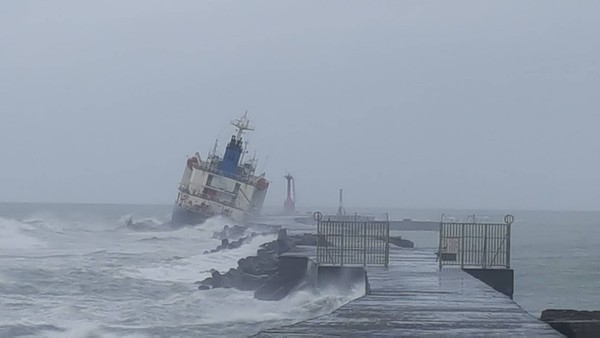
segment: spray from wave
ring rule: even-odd
[[[232,227],[233,223],[225,218],[212,218],[202,225],[163,229],[159,210],[133,222],[148,224],[139,231],[123,225],[121,216],[134,211],[116,207],[98,206],[96,211],[88,215],[90,207],[85,205],[73,215],[58,210],[55,214],[28,213],[29,217],[0,218],[0,263],[4,267],[0,273],[0,302],[5,310],[0,321],[0,336],[66,337],[221,336],[238,336],[252,334],[266,328],[283,325],[328,312],[361,295],[324,292],[299,291],[278,302],[254,300],[253,292],[230,289],[199,291],[194,283],[210,275],[210,268],[224,272],[237,265],[239,259],[254,255],[261,244],[274,240],[276,235],[261,235],[259,230],[239,247],[203,254],[221,245],[221,239],[214,234],[222,232],[225,226]]]
[[[43,242],[32,235],[36,231],[36,227],[30,224],[21,222],[15,220],[0,218],[0,233],[3,233],[0,237],[0,250],[5,250],[9,249],[12,250],[16,249],[21,250],[26,250],[44,247],[45,245]]]

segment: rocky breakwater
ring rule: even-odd
[[[414,248],[414,244],[412,241],[405,239],[404,239],[400,236],[390,236],[389,239],[389,243],[390,243],[399,247],[406,248]]]
[[[571,310],[550,309],[542,311],[541,320],[549,324],[553,328],[568,337],[600,337],[600,311],[585,311]]]
[[[256,256],[249,256],[238,260],[237,268],[233,268],[225,273],[215,270],[211,270],[211,276],[197,283],[200,290],[207,290],[215,288],[234,288],[246,291],[255,291],[254,297],[263,300],[280,300],[295,290],[316,287],[316,265],[306,257],[280,256],[296,246],[317,246],[317,235],[308,233],[299,235],[288,236],[285,229],[279,229],[277,239],[261,245],[257,252]],[[222,244],[211,252],[227,249],[243,244],[247,238],[243,237],[236,241],[230,242],[226,239],[222,239]]]
[[[232,240],[236,240],[241,238],[245,235],[249,228],[245,226],[237,225],[231,226],[225,225],[223,229],[224,230],[222,230],[218,232],[214,232],[212,238],[221,240],[225,239]]]
[[[251,256],[239,259],[237,268],[232,268],[224,274],[216,270],[211,270],[211,276],[199,282],[199,289],[204,290],[215,288],[235,288],[241,290],[256,290],[266,283],[269,278],[277,273],[280,255],[292,248],[295,244],[287,235],[286,230],[278,230],[278,237],[276,240],[262,244],[258,250],[256,256]],[[230,243],[224,238],[221,245],[215,249],[217,251],[237,246],[243,244],[246,237]]]
[[[412,241],[404,239],[400,236],[390,236],[389,239],[389,243],[390,243],[396,246],[404,248],[414,248],[414,244]],[[380,241],[385,241],[385,237],[377,237],[377,239],[382,240]]]
[[[230,239],[226,237],[221,234],[217,233],[212,237],[221,239],[221,244],[214,249],[209,251],[205,251],[204,254],[215,253],[223,250],[227,250],[236,249],[240,247],[244,244],[248,242],[255,237],[261,235],[265,235],[272,234],[269,232],[263,232],[259,233],[255,232],[250,233],[252,234],[242,237],[240,237],[236,240],[230,241]]]

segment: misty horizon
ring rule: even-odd
[[[570,3],[524,2],[481,3],[472,1],[444,2],[260,2],[183,1],[175,4],[150,1],[87,3],[62,1],[54,2],[5,2],[0,5],[0,124],[0,201],[38,203],[173,204],[187,156],[199,152],[204,159],[218,137],[220,155],[234,130],[228,123],[246,111],[256,129],[244,137],[250,141],[250,155],[257,151],[259,172],[263,167],[271,184],[265,206],[281,206],[285,197],[285,175],[289,170],[296,178],[297,207],[315,206],[336,207],[338,188],[344,188],[345,208],[541,210],[600,210],[599,99],[595,91],[600,83],[600,71],[597,14],[600,4],[575,5]]]

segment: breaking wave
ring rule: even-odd
[[[32,213],[26,218],[0,218],[0,257],[3,267],[0,272],[0,299],[5,311],[0,319],[0,336],[57,337],[95,337],[216,336],[241,336],[255,333],[263,329],[287,324],[328,312],[361,295],[360,293],[342,294],[334,291],[312,292],[304,290],[292,294],[279,302],[260,301],[253,298],[253,292],[228,289],[198,290],[195,282],[210,276],[210,270],[215,269],[224,272],[236,266],[240,258],[254,255],[261,244],[274,240],[276,235],[256,235],[239,247],[205,254],[222,243],[212,235],[235,223],[221,217],[212,218],[200,225],[163,229],[160,217],[134,218],[130,215],[120,218],[130,210],[120,210],[110,213],[103,207],[98,207],[98,211],[89,215],[81,211],[74,215],[57,212],[52,214]],[[123,221],[130,218],[137,223],[143,223],[142,232],[125,226]]]
[[[214,269],[224,272],[231,268],[235,268],[239,259],[249,256],[256,255],[256,251],[262,244],[276,239],[276,235],[256,236],[237,249],[225,250],[213,253],[203,254],[203,250],[212,249],[221,242],[210,238],[203,246],[199,246],[198,253],[187,257],[177,257],[177,259],[171,257],[151,266],[141,267],[127,273],[130,277],[147,279],[157,281],[164,281],[188,283],[193,283],[210,276],[210,271]],[[152,241],[161,241],[157,238]]]
[[[0,218],[0,232],[3,236],[0,236],[0,250],[9,249],[17,249],[24,250],[44,247],[45,245],[42,241],[33,236],[32,234],[37,228],[33,225],[28,223],[20,222],[16,220]]]

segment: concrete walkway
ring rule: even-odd
[[[258,337],[307,336],[443,336],[468,337],[472,336],[525,337],[558,337],[562,336],[543,322],[530,315],[509,298],[498,292],[466,273],[459,270],[438,272],[434,253],[430,252],[390,248],[390,268],[373,267],[367,268],[371,293],[347,304],[330,314],[321,316],[292,325],[259,332]]]

